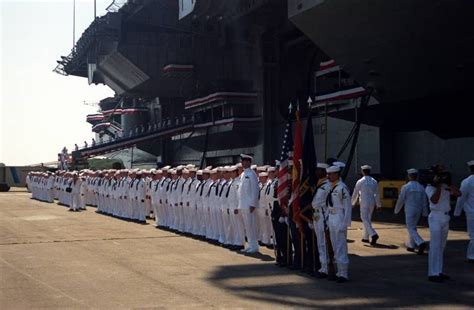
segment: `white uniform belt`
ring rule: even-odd
[[[429,211],[436,214],[441,214],[448,215],[449,213],[448,211],[434,210]]]
[[[334,214],[342,213],[343,211],[343,209],[331,207],[328,208],[328,213],[331,214],[335,215]]]

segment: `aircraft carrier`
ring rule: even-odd
[[[381,178],[402,178],[408,167],[424,168],[439,162],[446,164],[457,181],[467,173],[465,164],[474,154],[472,88],[474,65],[474,2],[458,0],[423,1],[325,0],[154,0],[112,1],[105,15],[95,19],[80,37],[70,55],[60,56],[55,72],[87,78],[90,84],[105,84],[115,91],[115,97],[101,100],[99,113],[86,116],[100,142],[73,152],[74,161],[80,162],[88,158],[134,147],[156,156],[158,161],[173,164],[221,165],[236,162],[239,153],[252,153],[259,164],[271,164],[279,157],[289,103],[299,104],[304,122],[312,111],[316,147],[319,161],[334,156],[351,163],[349,180],[353,182],[360,164],[370,163]]]

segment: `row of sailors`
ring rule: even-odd
[[[78,173],[72,172],[60,171],[57,175],[50,172],[30,172],[26,178],[26,185],[28,189],[32,194],[32,198],[42,201],[52,203],[57,199],[59,204],[69,207],[69,211],[75,211],[86,210],[86,203],[84,195],[86,191],[86,185],[80,177]]]
[[[137,169],[109,170],[103,171],[59,172],[57,176],[50,174],[31,174],[27,179],[33,198],[50,202],[55,198],[62,204],[69,206],[72,211],[80,210],[86,205],[97,206],[97,212],[144,223],[148,217],[154,217],[156,226],[202,237],[236,250],[244,248],[246,235],[243,212],[239,206],[239,187],[243,170],[242,164],[199,170],[191,165],[177,167],[173,169],[169,166],[156,170],[145,171]],[[276,199],[276,167],[258,167],[254,165],[252,169],[259,173],[258,194],[258,207],[256,211],[256,232],[259,243],[272,248],[272,224],[270,219],[271,207]],[[248,246],[252,252],[258,251],[258,243]]]
[[[133,170],[83,171],[79,179],[77,173],[61,173],[50,182],[50,176],[33,178],[32,184],[41,184],[41,186],[32,186],[33,197],[51,202],[51,195],[58,196],[47,192],[51,187],[61,194],[67,186],[72,187],[70,198],[74,207],[75,196],[84,197],[84,203],[97,206],[99,212],[143,222],[152,211],[158,227],[162,227],[212,240],[234,249],[242,249],[247,237],[249,244],[247,252],[258,252],[257,240],[270,247],[273,242],[278,242],[276,252],[277,260],[284,260],[286,245],[282,246],[282,235],[278,236],[278,224],[291,227],[291,213],[274,218],[277,202],[275,168],[267,166],[261,167],[252,166],[255,172],[249,174],[248,156],[244,155],[241,164],[211,169],[197,170],[193,165],[179,166],[174,169],[168,166],[158,170],[145,171]],[[325,164],[317,164],[318,186],[313,198],[313,221],[307,225],[315,232],[319,259],[319,275],[328,274],[328,253],[325,232],[328,228],[337,268],[337,277],[343,282],[348,278],[347,229],[351,224],[351,207],[359,201],[364,229],[363,242],[377,243],[378,236],[370,222],[373,209],[381,207],[376,181],[370,175],[370,165],[361,166],[363,177],[357,182],[352,196],[339,176],[344,163],[335,163],[330,167]],[[417,170],[408,169],[409,183],[403,187],[395,210],[397,214],[404,204],[410,245],[423,252],[425,243],[416,231],[416,225],[422,213],[427,215],[428,205],[430,210],[429,220],[431,236],[429,267],[430,280],[441,281],[444,276],[442,272],[442,260],[447,234],[446,215],[449,210],[449,196],[460,196],[455,212],[457,217],[464,208],[467,220],[470,239],[467,256],[471,263],[473,258],[473,180],[474,162],[470,161],[471,176],[462,182],[460,193],[453,185],[447,191],[448,185],[429,185],[426,189],[417,182]],[[253,190],[241,184],[254,178],[260,169],[258,188]],[[296,256],[299,242],[292,241]],[[253,220],[249,215],[252,208],[256,210]],[[258,194],[258,200],[246,199]],[[298,234],[291,233],[293,239],[297,239]],[[433,199],[434,195],[443,201]]]

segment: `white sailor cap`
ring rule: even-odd
[[[240,154],[240,157],[243,161],[244,159],[249,160],[253,160],[253,157],[249,155],[245,154]]]
[[[364,165],[360,167],[362,168],[360,169],[365,170],[370,170],[373,168],[369,165]]]
[[[275,172],[276,171],[276,167],[270,167],[266,170],[269,172]]]
[[[229,166],[228,170],[226,171],[230,172],[238,170],[238,169],[237,165],[233,165],[235,166]]]
[[[202,173],[205,174],[210,174],[211,172],[211,170],[207,168],[206,167],[203,171],[202,169]]]
[[[192,168],[195,168],[195,165],[193,164],[190,164],[186,165],[186,167],[188,170]]]
[[[407,174],[417,174],[418,172],[418,170],[413,168],[407,170]]]
[[[160,169],[156,171],[156,174],[161,174],[164,172]]]
[[[261,171],[266,171],[266,167],[264,166],[259,166],[258,168],[257,166],[257,171],[263,172]]]
[[[189,174],[189,170],[186,168],[183,169],[183,174]]]
[[[168,165],[164,167],[161,169],[164,171],[170,170],[169,169],[172,167]]]
[[[241,168],[242,167],[242,163],[237,163],[236,166],[237,168]]]
[[[177,171],[183,170],[184,166],[182,165],[178,165],[176,168]]]
[[[469,166],[474,166],[474,160],[470,160],[472,161],[468,161],[467,164]]]
[[[341,171],[341,167],[337,166],[331,166],[327,168],[326,171],[328,173],[340,172]]]
[[[253,170],[257,169],[257,165],[251,165],[250,169],[251,168]]]
[[[336,166],[341,168],[345,168],[346,164],[345,166],[345,163],[338,161],[335,162],[331,165]]]
[[[261,177],[268,177],[268,173],[266,172],[261,172],[261,174],[260,172],[258,176]]]
[[[192,172],[197,172],[197,168],[193,167],[191,167],[187,169],[189,170],[187,171]]]
[[[211,174],[215,174],[219,171],[217,170],[219,169],[215,168],[211,170],[210,173]]]
[[[324,169],[326,169],[330,166],[324,163],[317,163],[317,168]]]
[[[213,167],[212,166],[208,166],[204,169],[212,170]]]
[[[197,170],[197,173],[195,173],[199,176],[202,176],[203,172],[203,170]]]
[[[220,166],[216,168],[217,172],[224,172],[225,171],[225,167],[221,166]]]

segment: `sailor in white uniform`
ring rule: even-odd
[[[239,210],[242,214],[246,234],[248,242],[248,247],[242,251],[249,253],[255,253],[259,251],[257,228],[257,209],[259,204],[258,199],[259,189],[258,182],[258,178],[254,170],[250,169],[253,157],[245,154],[240,155],[244,170],[240,178],[240,185],[238,190]]]
[[[313,227],[316,233],[318,250],[321,267],[318,271],[317,277],[321,278],[326,278],[328,275],[328,253],[326,245],[326,229],[328,229],[328,211],[326,201],[331,185],[327,178],[326,170],[329,166],[324,163],[317,163],[316,176],[318,178],[316,190],[312,202],[312,206],[314,210],[313,217]]]
[[[408,239],[406,244],[407,250],[413,252],[418,247],[418,254],[422,255],[426,247],[426,243],[417,231],[417,225],[421,215],[428,216],[428,201],[425,192],[425,188],[417,181],[418,175],[418,170],[414,169],[408,169],[407,172],[409,182],[402,187],[393,213],[398,214],[404,205],[405,207],[405,212],[406,224],[408,232]]]
[[[429,200],[430,213],[428,217],[428,220],[430,232],[430,245],[428,261],[428,280],[434,282],[442,282],[446,280],[450,277],[443,273],[443,257],[448,235],[450,218],[449,214],[450,208],[450,196],[458,197],[460,194],[459,190],[455,187],[449,184],[450,182],[441,177],[444,172],[440,167],[432,183],[427,186],[425,190]]]
[[[464,211],[466,216],[467,227],[467,231],[469,236],[470,241],[468,245],[467,252],[467,259],[469,263],[474,263],[474,160],[472,160],[467,163],[469,167],[470,171],[470,176],[463,180],[461,184],[460,190],[462,195],[457,199],[456,207],[454,212],[454,216],[460,216],[462,211]]]
[[[371,166],[365,164],[361,169],[363,177],[357,181],[352,197],[352,204],[354,207],[359,199],[360,209],[360,216],[364,226],[364,234],[361,242],[369,243],[369,237],[371,238],[370,243],[374,246],[379,238],[379,237],[372,225],[371,218],[375,208],[381,208],[381,203],[380,196],[378,192],[378,182],[374,178],[370,176]]]
[[[348,281],[348,268],[349,264],[347,240],[347,231],[351,224],[351,214],[352,210],[351,205],[351,199],[349,191],[347,187],[340,178],[340,167],[336,166],[332,166],[326,169],[330,186],[326,201],[326,204],[328,212],[328,224],[332,246],[334,250],[334,257],[337,268],[337,272],[336,275],[338,284]]]

